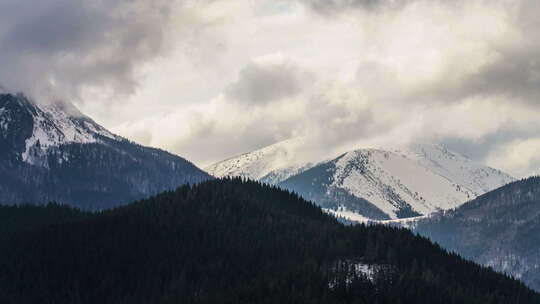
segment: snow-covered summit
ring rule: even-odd
[[[97,210],[110,208],[142,198],[189,183],[197,183],[211,178],[210,176],[185,159],[162,150],[143,146],[122,138],[111,133],[67,103],[37,104],[22,95],[0,94],[0,204],[34,203],[41,204],[54,201],[84,209]]]
[[[208,172],[218,177],[225,176],[242,176],[277,184],[295,191],[327,208],[334,208],[334,213],[354,220],[362,218],[392,219],[429,214],[440,209],[444,210],[454,208],[477,196],[511,182],[514,178],[503,172],[475,162],[459,153],[453,152],[441,145],[417,144],[402,149],[359,149],[345,153],[334,159],[315,162],[303,162],[294,154],[298,149],[290,149],[291,145],[301,145],[301,141],[288,140],[218,163],[208,168]]]
[[[444,145],[422,144],[416,144],[411,146],[407,149],[395,153],[402,153],[409,158],[417,161],[438,174],[463,185],[467,185],[470,190],[477,195],[493,190],[494,188],[508,183],[516,179],[501,171],[478,163],[459,153],[449,150]]]
[[[419,214],[426,215],[440,209],[445,210],[454,208],[479,195],[513,181],[514,178],[498,170],[476,163],[469,159],[442,146],[434,145],[413,145],[409,150],[389,151],[373,149],[363,149],[350,152],[336,160],[332,187],[344,189],[352,195],[366,199],[391,218],[398,218],[400,211],[404,206]]]
[[[206,168],[207,172],[215,177],[238,176],[263,181],[274,184],[278,183],[313,166],[310,162],[305,162],[300,159],[296,153],[296,151],[303,143],[302,139],[295,138],[276,143],[255,151],[247,153],[221,161]]]
[[[61,102],[43,105],[38,104],[21,95],[0,94],[0,136],[5,138],[9,136],[18,135],[24,139],[24,148],[20,153],[21,159],[28,163],[39,165],[41,156],[45,155],[49,149],[65,144],[76,143],[86,144],[98,142],[105,138],[116,140],[122,140],[122,138],[113,134],[86,116],[79,112],[75,106],[69,103]]]

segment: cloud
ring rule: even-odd
[[[280,2],[235,2],[234,13],[224,3],[218,1],[198,9],[210,13],[205,26],[192,38],[204,58],[197,57],[197,61],[211,64],[176,73],[193,77],[202,71],[210,73],[212,81],[193,86],[188,92],[211,87],[213,92],[192,107],[180,102],[172,113],[165,113],[136,129],[126,124],[119,131],[133,137],[152,130],[148,143],[168,148],[203,165],[292,137],[304,137],[303,157],[323,158],[356,148],[404,145],[417,142],[439,142],[489,165],[500,166],[490,155],[514,140],[531,138],[540,128],[534,117],[538,86],[534,82],[536,70],[535,62],[540,50],[533,39],[523,39],[536,30],[538,9],[532,0],[508,1],[412,1],[300,1],[301,5],[284,4]],[[179,130],[167,135],[166,129]],[[530,172],[537,170],[531,161]],[[522,169],[511,173],[524,174]]]
[[[515,35],[511,42],[496,49],[498,59],[469,77],[462,91],[466,94],[475,94],[505,96],[521,102],[525,102],[533,105],[540,106],[540,42],[536,39],[531,38],[540,35],[540,3],[537,1],[519,1],[516,7],[517,13],[515,16],[516,20]]]
[[[403,5],[410,1],[406,0],[300,0],[300,2],[305,4],[317,12],[326,14],[331,13],[342,12],[342,11],[360,8],[365,9],[376,9],[382,7],[389,7],[387,6],[395,7]]]
[[[540,158],[538,151],[540,148],[540,138],[536,137],[516,139],[498,147],[490,152],[488,158],[489,162],[504,170],[515,173],[518,176],[526,176],[530,174],[532,168],[536,170],[540,169]]]
[[[130,94],[136,85],[135,72],[138,65],[158,55],[163,44],[164,29],[169,19],[169,10],[172,6],[168,1],[86,0],[76,1],[62,0],[25,1],[4,0],[0,2],[0,65],[0,83],[9,90],[20,91],[36,96],[41,100],[46,96],[53,98],[78,98],[84,88],[95,88],[103,92]]]
[[[455,1],[409,0],[259,0],[203,0],[152,1],[132,0],[45,0],[37,2],[5,0],[0,2],[0,85],[10,90],[21,90],[34,95],[75,100],[81,109],[112,130],[144,144],[162,147],[204,165],[292,137],[304,137],[304,157],[322,158],[357,148],[402,145],[418,142],[439,142],[489,165],[504,168],[519,176],[540,172],[540,166],[532,156],[518,164],[509,151],[514,143],[529,154],[537,147],[536,135],[540,130],[537,114],[540,109],[540,43],[533,38],[540,35],[540,3],[536,0],[459,0]]]
[[[311,75],[306,71],[289,63],[262,63],[252,62],[240,70],[238,79],[233,83],[229,85],[225,92],[226,97],[233,101],[237,101],[249,105],[267,104],[274,101],[289,97],[294,97],[302,91],[309,89],[311,79]]]

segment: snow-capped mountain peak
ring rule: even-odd
[[[96,209],[109,208],[167,190],[173,189],[185,183],[195,183],[212,178],[210,176],[185,159],[162,150],[143,146],[114,135],[88,117],[79,112],[74,106],[68,103],[43,104],[34,102],[22,95],[0,94],[0,204],[33,203],[47,203],[53,201],[64,204],[70,204],[81,208]]]
[[[417,144],[398,149],[359,149],[345,153],[333,159],[313,162],[303,162],[293,155],[297,150],[289,147],[300,142],[292,140],[272,145],[213,165],[207,170],[215,176],[243,176],[275,184],[298,192],[306,198],[317,202],[324,208],[333,209],[333,213],[352,219],[362,218],[384,220],[425,215],[441,209],[445,210],[454,208],[479,195],[513,181],[514,178],[500,171],[480,164],[441,145]],[[349,216],[355,214],[360,216]]]
[[[0,133],[3,138],[10,136],[15,132],[19,133],[24,140],[24,149],[18,151],[22,160],[28,163],[36,165],[44,165],[41,159],[50,148],[71,143],[85,144],[98,142],[104,138],[116,140],[122,140],[122,138],[111,133],[88,117],[79,112],[75,106],[69,103],[59,102],[40,106],[21,95],[1,94],[0,99]]]
[[[507,184],[515,179],[501,171],[475,162],[466,156],[450,150],[443,145],[423,144],[416,144],[410,146],[409,150],[399,151],[407,157],[418,161],[424,166],[429,168],[438,174],[463,185],[466,185],[476,196],[483,193],[493,190],[494,186]]]
[[[276,143],[255,151],[243,154],[214,164],[205,169],[208,173],[216,177],[235,176],[239,176],[275,184],[303,171],[313,166],[311,162],[305,162],[298,158],[295,152],[298,147],[303,144],[302,139],[295,138]]]
[[[514,180],[512,177],[502,172],[476,163],[469,159],[442,146],[434,145],[413,145],[409,150],[389,151],[373,149],[363,149],[347,153],[336,161],[333,187],[342,188],[357,197],[363,197],[392,218],[400,217],[399,212],[404,206],[419,214],[425,215],[440,209],[446,210],[456,207],[477,196]]]

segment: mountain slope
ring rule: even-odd
[[[430,145],[417,145],[408,150],[387,151],[376,149],[365,149],[348,152],[333,160],[322,163],[311,169],[283,181],[279,185],[285,188],[297,191],[307,198],[321,203],[323,207],[336,210],[335,214],[355,220],[347,213],[351,211],[369,219],[396,219],[429,214],[440,209],[445,210],[454,208],[482,193],[513,181],[511,177],[497,170],[479,165],[460,155],[449,151],[443,147]],[[367,208],[365,202],[360,202],[354,198],[369,202],[372,206]],[[375,213],[373,207],[380,211]],[[320,174],[312,174],[317,170]]]
[[[198,182],[211,177],[184,159],[161,150],[140,146],[113,134],[82,114],[72,105],[65,103],[58,103],[50,105],[38,105],[22,95],[0,94],[0,204],[10,204],[26,202],[41,203],[52,201],[69,204],[83,208],[96,209],[106,208],[157,193],[167,189],[172,189],[182,184]]]
[[[344,226],[315,206],[290,193],[257,183],[234,179],[209,181],[192,187],[188,186],[119,208],[91,215],[74,213],[71,221],[66,220],[67,210],[56,207],[18,207],[0,208],[0,219],[6,211],[13,217],[27,217],[30,212],[46,217],[39,226],[29,229],[20,226],[0,244],[0,294],[3,303],[167,303],[429,303],[538,303],[540,297],[519,282],[445,252],[438,247],[406,230],[377,226]],[[16,208],[26,208],[22,213]]]
[[[242,176],[274,184],[296,192],[326,208],[332,209],[335,214],[353,220],[384,220],[409,217],[429,214],[440,209],[445,210],[453,208],[479,195],[513,181],[512,177],[500,171],[478,164],[463,156],[436,145],[415,145],[403,150],[361,149],[346,153],[334,159],[321,161],[315,164],[299,161],[294,148],[298,141],[289,140],[215,164],[208,169],[209,173],[218,177],[225,176]]]
[[[258,150],[240,155],[217,163],[205,168],[208,173],[216,177],[239,176],[272,184],[276,184],[292,176],[311,168],[314,164],[299,159],[295,153],[295,149],[303,143],[301,139],[289,139],[263,148]]]
[[[540,177],[533,177],[528,179],[515,182],[485,194],[465,204],[457,209],[434,215],[429,218],[420,220],[413,225],[415,231],[432,239],[448,249],[453,250],[470,259],[521,279],[535,289],[540,291]]]

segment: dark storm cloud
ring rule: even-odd
[[[36,1],[2,0],[0,4],[0,54],[0,82],[7,90],[23,92],[41,97],[77,97],[84,87],[93,87],[117,93],[131,92],[135,85],[133,74],[136,65],[158,54],[162,44],[163,30],[168,20],[169,5],[166,1],[120,0],[44,0]]]
[[[226,93],[226,97],[232,100],[251,105],[264,105],[274,101],[289,97],[293,97],[308,87],[311,77],[309,73],[305,72],[298,68],[287,64],[272,64],[268,65],[264,64],[251,63],[240,71],[238,80],[227,87]]]

